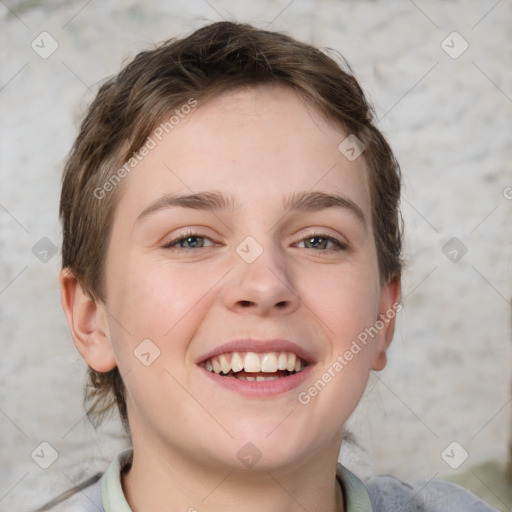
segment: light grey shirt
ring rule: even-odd
[[[459,486],[448,482],[434,480],[427,485],[418,489],[391,477],[384,476],[371,478],[364,483],[344,466],[338,464],[336,476],[343,491],[346,512],[496,512],[494,508],[484,503],[471,493]],[[51,509],[54,512],[132,512],[123,493],[121,482],[121,474],[124,468],[131,464],[133,450],[126,450],[117,456],[99,481],[83,490]]]

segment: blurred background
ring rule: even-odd
[[[89,424],[82,406],[85,367],[74,347],[60,305],[58,282],[61,236],[58,214],[61,170],[83,114],[102,81],[140,51],[171,37],[182,36],[211,21],[236,20],[287,33],[318,46],[334,49],[346,57],[376,109],[378,124],[397,154],[404,176],[402,210],[405,223],[407,267],[403,277],[403,308],[386,370],[372,375],[366,395],[347,426],[355,438],[342,448],[341,458],[357,475],[390,474],[411,482],[447,478],[465,485],[503,511],[512,510],[512,490],[505,471],[510,460],[512,405],[512,337],[511,333],[512,253],[512,4],[510,0],[455,1],[397,0],[271,0],[240,3],[232,0],[144,1],[52,0],[0,0],[0,109],[2,113],[0,131],[0,511],[30,511],[104,468],[126,443],[116,418],[96,432]]]

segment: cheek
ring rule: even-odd
[[[154,332],[160,328],[160,337],[173,326],[173,322],[180,313],[185,314],[186,310],[190,308],[196,296],[201,293],[199,279],[187,272],[174,269],[170,269],[163,264],[146,264],[142,262],[135,262],[131,265],[126,265],[123,270],[117,272],[116,278],[118,282],[111,288],[117,290],[112,295],[112,306],[121,318],[130,326],[129,330],[143,334],[146,330]]]
[[[327,268],[304,279],[304,290],[303,295],[311,302],[307,305],[312,308],[323,322],[333,341],[341,349],[348,340],[355,339],[360,332],[374,323],[378,315],[380,290],[377,272],[370,266],[348,266],[344,268]]]
[[[380,291],[378,276],[371,265],[366,267],[346,269],[342,272],[326,274],[317,274],[316,278],[310,281],[310,289],[316,291],[317,300],[312,302],[316,316],[320,319],[320,328],[328,340],[326,344],[328,352],[320,364],[313,383],[307,388],[302,389],[297,398],[300,404],[305,406],[305,410],[317,410],[317,416],[323,418],[323,428],[331,429],[334,434],[346,421],[359,402],[366,387],[373,359],[373,340],[367,336],[364,340],[365,329],[373,325],[378,317]]]
[[[209,292],[216,281],[212,273],[199,273],[190,266],[171,266],[165,262],[140,261],[131,265],[129,261],[113,273],[111,283],[119,283],[111,288],[111,303],[112,313],[116,320],[123,328],[116,327],[117,336],[113,337],[114,349],[121,358],[128,351],[132,352],[143,339],[153,340],[164,356],[171,348],[174,356],[184,354],[189,342],[193,337],[198,322],[204,313]]]

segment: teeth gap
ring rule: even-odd
[[[235,372],[231,371],[227,374],[220,373],[221,376],[235,377],[239,374],[243,372],[243,370],[240,372]],[[279,371],[279,373],[284,373],[286,377],[287,376],[292,375],[299,372],[294,371],[282,370],[283,371]],[[266,376],[275,376],[278,372],[271,373],[263,372],[257,372],[258,376],[262,373]],[[251,372],[245,372],[246,375],[251,376]]]
[[[239,372],[234,372],[231,370],[226,374],[222,372],[221,372],[217,374],[223,377],[228,377],[237,378],[237,375],[243,372],[243,369]],[[278,372],[283,372],[285,377],[296,374],[297,373],[301,373],[294,370],[292,371],[285,370],[281,370]],[[265,373],[266,376],[275,376],[277,372],[273,372],[275,373]],[[252,372],[245,372],[246,375],[250,376]],[[212,370],[207,370],[212,373],[216,373]],[[307,365],[305,364],[303,368],[304,369]],[[258,374],[264,372],[257,372]]]
[[[257,380],[262,376],[259,372],[257,377],[253,377],[250,373],[246,372],[244,377],[238,375],[243,372],[238,372],[234,373],[232,371],[227,374],[219,374],[220,376],[227,377],[235,378],[245,380],[247,380],[247,377],[252,378],[251,380]],[[299,372],[283,370],[284,375],[277,377],[275,373],[264,373],[264,379],[275,377],[276,378],[283,378],[292,375]]]

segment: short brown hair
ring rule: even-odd
[[[180,40],[170,40],[149,51],[141,52],[116,75],[101,86],[85,117],[64,169],[60,208],[60,215],[63,225],[62,266],[70,269],[85,291],[95,300],[104,302],[104,266],[113,216],[122,188],[122,183],[108,194],[99,198],[96,192],[135,153],[143,146],[153,131],[170,113],[190,100],[204,101],[226,90],[261,85],[277,85],[289,87],[348,134],[354,135],[366,146],[363,155],[368,171],[372,209],[372,219],[381,281],[387,281],[401,273],[400,169],[392,151],[373,121],[373,111],[347,63],[340,65],[320,49],[297,41],[284,34],[258,29],[246,24],[220,22],[208,25]],[[89,405],[89,417],[98,423],[116,403],[124,425],[128,429],[124,384],[117,368],[107,373],[99,373],[90,368],[85,400]]]

